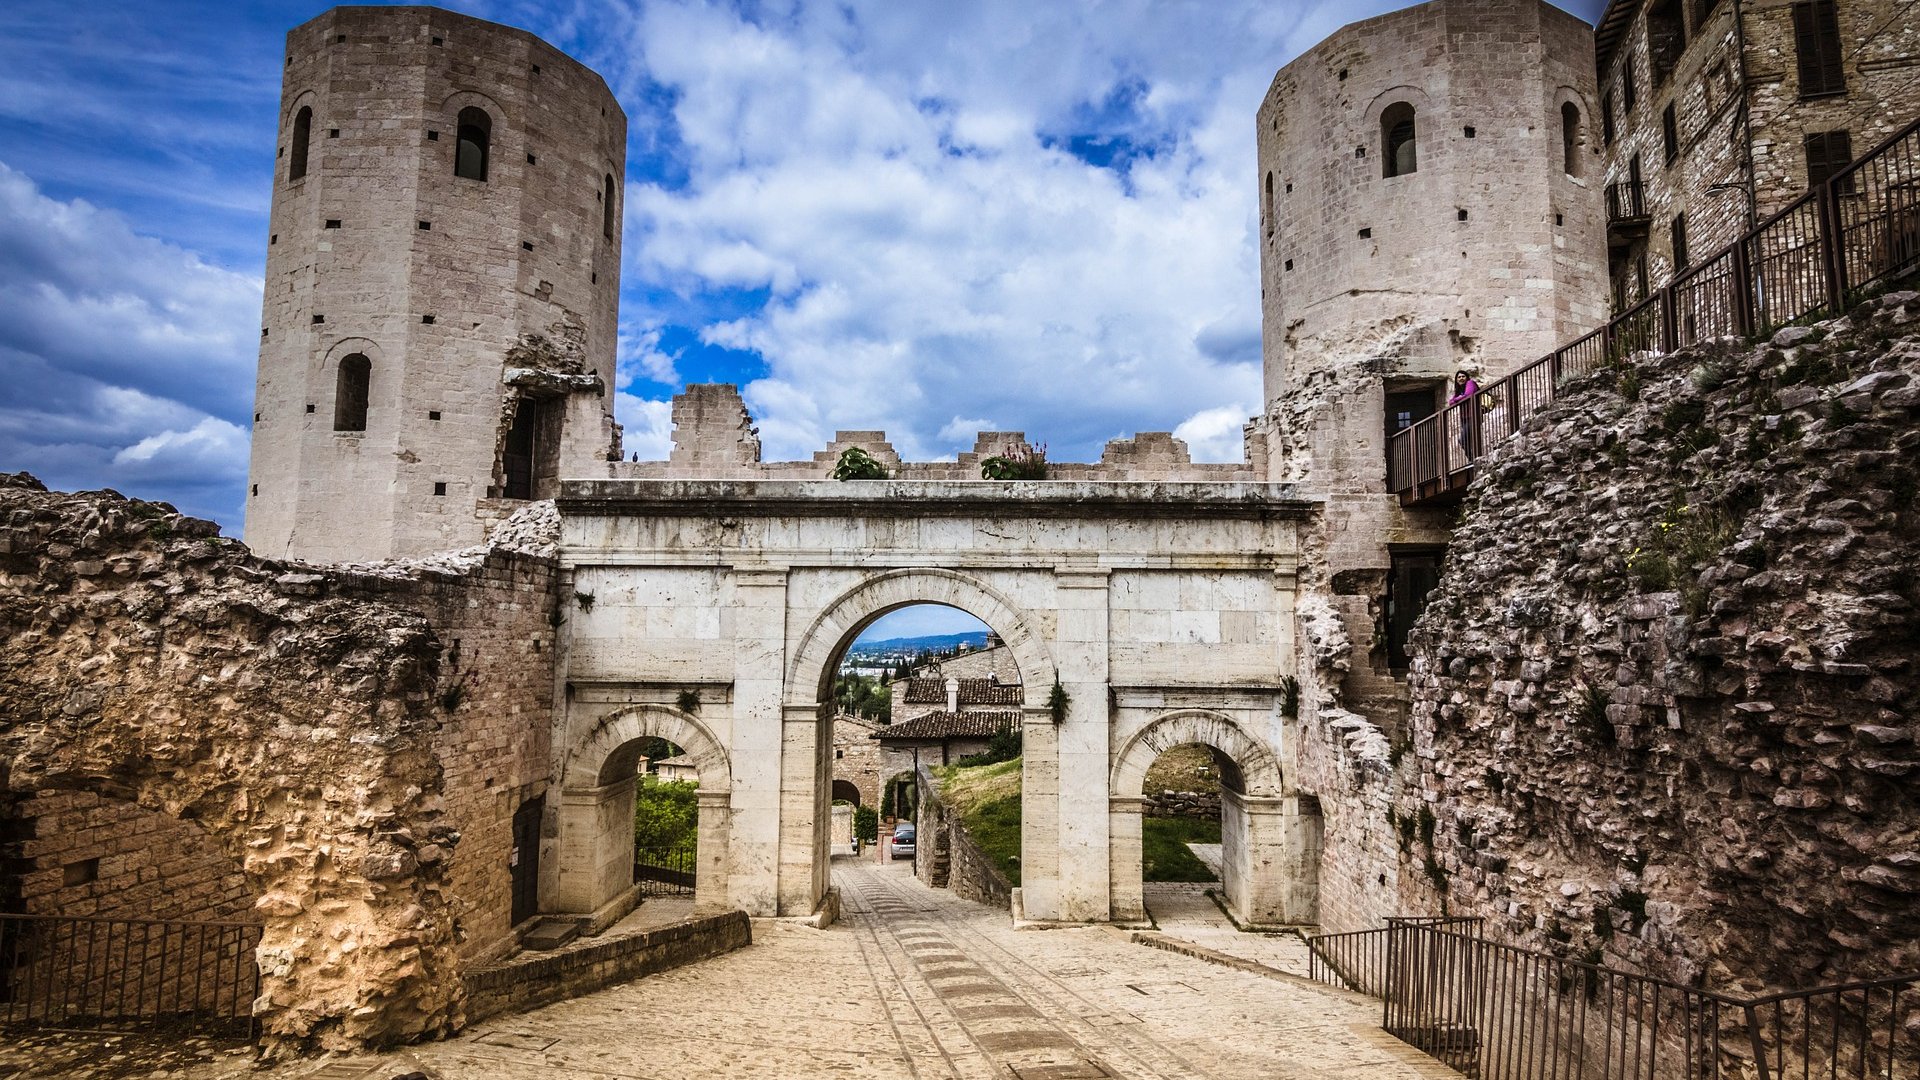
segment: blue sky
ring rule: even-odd
[[[1403,4],[1123,0],[1096,5],[989,0],[961,4],[863,0],[737,2],[448,3],[448,7],[534,31],[603,73],[630,116],[618,410],[631,450],[665,456],[668,397],[690,380],[739,382],[759,422],[768,458],[806,457],[840,428],[885,428],[905,457],[939,459],[970,448],[979,428],[1024,430],[1057,460],[1092,460],[1106,440],[1141,430],[1176,430],[1203,460],[1238,459],[1240,425],[1260,404],[1252,114],[1276,69],[1339,25]],[[55,488],[107,487],[169,501],[239,532],[284,31],[325,9],[316,4],[13,0],[0,9],[0,469],[32,471]],[[1591,21],[1600,0],[1566,5]]]

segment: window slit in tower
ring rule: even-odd
[[[1383,177],[1390,178],[1417,172],[1416,130],[1415,111],[1407,102],[1397,102],[1388,106],[1381,115]]]
[[[302,179],[306,175],[308,168],[309,146],[313,113],[311,107],[303,106],[296,115],[291,138],[291,158],[289,166],[288,177],[289,181]]]
[[[487,181],[490,150],[491,118],[485,111],[474,107],[461,109],[458,118],[455,176],[480,181]]]

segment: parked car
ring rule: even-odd
[[[896,826],[888,842],[888,853],[890,858],[913,858],[916,851],[916,828],[913,824],[901,823]]]

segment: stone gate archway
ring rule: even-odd
[[[558,812],[558,851],[549,899],[541,905],[545,910],[591,917],[592,922],[603,925],[630,910],[638,894],[633,878],[634,838],[634,794],[642,739],[661,738],[679,747],[693,763],[699,777],[695,901],[698,906],[723,906],[727,899],[726,869],[732,784],[730,757],[726,748],[694,715],[669,705],[645,704],[622,707],[599,719],[564,764]]]
[[[1226,713],[1203,709],[1184,709],[1160,715],[1125,741],[1116,753],[1110,783],[1109,847],[1113,918],[1134,921],[1146,920],[1142,883],[1143,789],[1148,769],[1164,751],[1192,743],[1209,747],[1234,762],[1239,775],[1222,784],[1222,887],[1229,908],[1240,922],[1255,925],[1308,922],[1313,919],[1313,862],[1318,853],[1300,819],[1299,800],[1286,795],[1281,765],[1273,750]]]

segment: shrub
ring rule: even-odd
[[[832,478],[838,481],[861,480],[886,480],[888,476],[885,467],[860,447],[850,447],[842,452],[831,473]]]
[[[697,833],[697,782],[663,781],[651,775],[642,775],[636,788],[635,799],[635,841],[638,848],[652,850],[673,849],[693,844]]]
[[[988,457],[981,462],[982,478],[989,480],[1043,480],[1047,478],[1046,450],[1044,444],[1037,448],[1027,444],[1021,444],[1010,449],[1007,454]]]
[[[873,807],[863,805],[855,808],[853,819],[855,837],[863,843],[873,843],[878,840],[879,830],[879,815]]]
[[[957,763],[961,768],[995,764],[1021,757],[1023,737],[1020,727],[1015,722],[1004,725],[991,737],[985,750],[979,753],[961,757]]]

